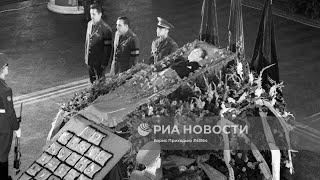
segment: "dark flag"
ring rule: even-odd
[[[266,0],[264,6],[260,23],[256,40],[255,45],[253,56],[250,65],[251,70],[254,70],[259,73],[263,68],[269,65],[274,64],[274,65],[270,67],[263,72],[263,82],[264,87],[274,81],[279,83],[279,73],[278,62],[276,52],[276,47],[274,31],[274,26],[272,12],[272,0]]]
[[[228,38],[229,42],[228,46],[228,50],[238,54],[238,56],[241,61],[244,59],[244,40],[243,25],[242,8],[241,4],[241,0],[231,0],[230,11],[228,29]]]
[[[204,0],[203,3],[201,15],[202,17],[200,30],[199,37],[200,40],[207,42],[216,46],[219,46],[218,27],[217,19],[216,4],[216,0]]]

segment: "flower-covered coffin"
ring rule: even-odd
[[[79,113],[98,124],[102,124],[108,127],[114,127],[119,123],[123,121],[125,116],[126,116],[132,112],[141,105],[142,105],[159,96],[165,96],[173,92],[179,87],[185,84],[186,80],[180,79],[178,75],[174,72],[170,75],[166,74],[162,76],[160,72],[169,67],[173,60],[179,56],[187,56],[194,47],[200,47],[204,49],[208,52],[208,57],[201,62],[202,68],[196,71],[193,75],[189,75],[189,78],[196,76],[210,69],[214,69],[218,71],[230,61],[234,60],[235,55],[223,49],[220,49],[203,42],[195,41],[195,42],[188,44],[181,48],[175,53],[171,55],[154,65],[148,67],[134,74],[132,78],[126,81],[127,82],[114,90],[104,95],[97,98],[90,106],[79,112]]]
[[[135,155],[146,142],[158,140],[164,150],[168,150],[163,157],[164,161],[169,160],[171,165],[176,166],[180,170],[172,172],[166,171],[169,179],[170,173],[174,179],[183,172],[202,177],[204,171],[207,178],[215,179],[214,174],[219,171],[230,179],[248,178],[253,179],[280,179],[280,172],[293,172],[291,143],[289,134],[292,128],[288,121],[294,117],[286,109],[285,103],[281,93],[283,85],[272,82],[268,89],[263,89],[262,74],[250,71],[246,64],[239,62],[235,54],[215,47],[203,42],[196,41],[187,44],[169,56],[152,66],[138,65],[129,70],[110,79],[103,80],[96,84],[88,91],[82,94],[81,98],[76,98],[62,109],[70,114],[77,112],[99,125],[110,127],[115,127],[117,131],[125,127],[129,127],[130,136],[129,140],[132,144],[131,150],[127,155],[128,162],[135,162]],[[187,78],[181,79],[175,74],[168,76],[162,76],[161,72],[169,67],[176,58],[180,56],[186,57],[196,47],[200,47],[206,50],[208,54],[207,58],[201,63],[202,67],[191,74]],[[203,129],[209,125],[211,133],[205,134]],[[187,159],[189,163],[185,163],[186,159],[176,158],[177,154]],[[219,131],[220,128],[229,127],[228,131]],[[192,133],[183,133],[187,126],[187,131]],[[172,154],[170,150],[179,150]],[[198,151],[187,152],[190,150],[204,150]],[[191,129],[195,126],[199,129]],[[218,128],[215,132],[213,128]],[[198,130],[202,127],[202,131]]]

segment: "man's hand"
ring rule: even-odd
[[[21,128],[20,128],[16,131],[14,132],[16,132],[16,136],[20,138],[21,136]]]

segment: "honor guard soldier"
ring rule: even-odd
[[[13,107],[12,89],[6,84],[5,79],[5,78],[8,73],[8,65],[6,59],[3,54],[0,54],[0,174],[1,180],[5,180],[9,179],[8,174],[8,157],[11,147],[13,136],[13,132],[14,130],[18,130],[20,125],[19,120],[16,116],[14,106]]]
[[[112,53],[112,31],[109,25],[104,22],[101,17],[102,15],[101,8],[98,4],[94,4],[90,6],[91,21],[89,21],[87,29],[85,47],[85,62],[87,65],[89,70],[89,74],[90,82],[92,83],[96,80],[104,76],[104,71],[107,66]]]
[[[146,166],[145,170],[141,171],[136,170],[131,173],[130,178],[129,180],[161,180],[162,178],[161,159],[160,154],[161,148],[160,144],[152,141],[147,143],[139,150],[139,151],[136,157],[137,162]]]
[[[130,28],[130,22],[128,18],[126,17],[119,17],[117,20],[116,24],[117,28],[117,31],[115,35],[114,48],[114,53],[112,65],[111,70],[110,69],[111,74],[115,74],[123,72],[129,69],[133,66],[138,62],[139,52],[139,40],[137,36]]]
[[[151,56],[149,60],[149,64],[152,64],[159,61],[165,57],[165,56],[169,55],[174,52],[178,49],[178,45],[177,44],[174,40],[170,38],[168,34],[170,30],[171,29],[175,27],[168,22],[160,17],[158,17],[157,32],[157,38],[154,40],[153,40],[151,48]]]

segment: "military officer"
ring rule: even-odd
[[[142,171],[138,171],[136,170],[132,172],[130,176],[130,180],[159,180],[162,178],[161,159],[160,154],[161,148],[160,144],[152,141],[146,143],[139,151],[136,157],[137,162],[146,166],[146,169]]]
[[[87,65],[89,70],[89,74],[90,82],[92,83],[96,80],[102,78],[104,71],[107,66],[112,53],[112,31],[109,25],[104,22],[101,17],[102,16],[101,5],[94,4],[90,6],[91,21],[89,21],[87,29],[85,47],[85,62]]]
[[[12,98],[12,89],[6,84],[5,79],[5,78],[8,73],[8,65],[6,60],[3,54],[0,54],[0,175],[1,179],[5,180],[9,179],[8,174],[8,157],[11,147],[13,136],[13,132],[14,130],[18,130],[20,125],[19,120],[20,118],[17,119],[14,108]]]
[[[113,62],[112,64],[111,71],[114,71],[115,74],[123,72],[129,69],[133,66],[138,62],[139,52],[139,40],[137,36],[130,28],[130,22],[128,18],[126,17],[119,17],[116,22],[117,30],[116,35],[115,33],[114,50]]]
[[[168,22],[160,17],[158,17],[157,32],[157,38],[154,40],[153,41],[151,47],[151,57],[149,60],[149,64],[152,64],[159,61],[166,56],[174,52],[178,49],[178,45],[177,44],[174,40],[170,38],[168,34],[170,30],[171,29],[175,27]]]

